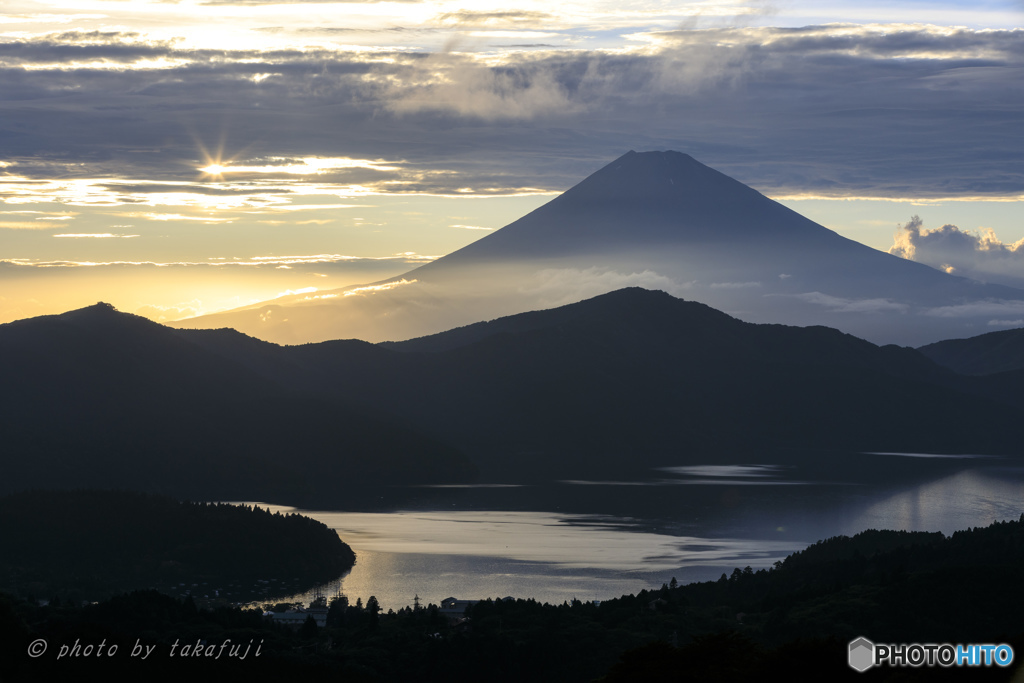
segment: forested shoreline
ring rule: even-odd
[[[238,603],[300,591],[336,578],[355,564],[355,554],[327,525],[302,515],[273,513],[255,506],[181,501],[163,496],[122,491],[74,491],[32,491],[0,497],[0,589],[14,595],[43,599],[61,598],[67,601],[94,601],[132,590],[153,588],[178,597],[190,596],[202,603]]]
[[[859,635],[881,643],[1008,643],[1024,653],[1024,631],[1015,608],[1024,598],[1024,517],[946,536],[938,533],[875,531],[821,541],[767,569],[739,568],[715,581],[682,585],[671,584],[599,603],[542,604],[530,599],[480,601],[454,620],[432,605],[383,613],[372,596],[339,597],[331,602],[325,628],[308,623],[296,632],[267,621],[260,610],[235,608],[199,609],[191,598],[174,598],[151,591],[118,596],[95,605],[41,604],[21,598],[0,597],[0,634],[4,646],[5,681],[77,675],[85,666],[119,675],[148,675],[159,667],[129,656],[134,644],[148,645],[166,679],[196,673],[231,680],[269,680],[282,675],[331,675],[350,681],[449,681],[455,673],[462,680],[508,681],[745,680],[784,668],[786,675],[836,678],[861,676],[847,666],[846,644]],[[882,668],[871,671],[872,678],[912,680],[945,676],[1009,680],[1018,666],[1004,668]],[[119,644],[122,652],[105,659],[57,658],[61,643],[98,643]],[[226,641],[262,646],[258,656],[213,659]],[[52,649],[37,659],[28,658],[26,646],[39,638],[47,641]],[[213,654],[182,658],[179,648],[187,643]],[[178,657],[169,656],[176,642]]]

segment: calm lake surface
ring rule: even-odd
[[[920,454],[790,454],[773,462],[744,461],[660,468],[635,479],[620,481],[567,480],[535,485],[488,485],[431,489],[407,509],[385,513],[306,510],[259,504],[283,512],[297,511],[321,521],[335,530],[358,554],[355,568],[319,590],[330,597],[341,590],[353,602],[374,595],[385,609],[408,606],[417,594],[425,605],[451,596],[468,599],[511,596],[555,603],[573,599],[602,600],[662,585],[674,577],[681,582],[714,579],[736,567],[765,567],[818,540],[837,535],[851,535],[870,528],[952,532],[1005,519],[1017,519],[1024,511],[1024,462],[981,456],[938,457]],[[310,601],[313,593],[277,599]]]

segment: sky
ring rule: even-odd
[[[101,301],[161,321],[209,313],[284,295],[380,281],[459,248],[527,213],[629,150],[679,150],[737,179],[851,239],[969,277],[1024,287],[1024,1],[785,2],[631,0],[543,3],[532,0],[359,2],[264,0],[6,0],[0,8],[0,322],[68,310]]]

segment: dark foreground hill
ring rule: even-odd
[[[895,451],[1015,453],[1020,441],[1010,427],[1021,414],[1008,387],[990,386],[941,368],[913,349],[876,345],[829,328],[748,324],[699,303],[682,301],[664,293],[631,288],[555,309],[521,314],[408,341],[372,346],[351,341],[284,347],[268,362],[273,347],[238,334],[180,331],[187,340],[202,334],[207,348],[278,376],[287,375],[306,391],[335,395],[385,409],[469,452],[488,476],[515,477],[621,473],[623,468],[678,464],[711,454],[751,449],[812,448]],[[983,421],[994,429],[976,430]]]
[[[192,604],[150,592],[122,596],[97,605],[44,607],[0,596],[0,676],[12,681],[61,680],[78,676],[83,667],[112,679],[180,680],[184,675],[202,680],[267,680],[318,678],[352,681],[485,681],[493,683],[528,681],[748,681],[783,676],[796,680],[963,680],[1010,681],[1020,672],[1020,652],[1024,651],[1024,631],[1014,606],[1024,600],[1024,521],[1009,521],[951,535],[873,530],[820,542],[767,570],[737,569],[717,581],[677,586],[674,580],[659,588],[606,601],[552,605],[521,599],[484,600],[469,608],[461,621],[450,621],[433,606],[383,614],[371,598],[354,605],[342,598],[332,603],[324,629],[304,628],[299,633],[271,627],[253,610],[196,610]],[[1012,666],[878,668],[859,674],[847,665],[847,643],[859,636],[877,643],[1011,644],[1016,654]],[[59,655],[60,644],[99,644],[120,647],[114,656],[91,659]],[[253,644],[248,659],[215,655],[229,638],[232,644]],[[46,653],[34,659],[25,654],[30,643],[41,638],[50,645]],[[129,655],[136,643],[153,649],[148,662]],[[205,656],[182,658],[181,645],[200,646]]]
[[[777,448],[1008,454],[1019,453],[1020,395],[1007,377],[970,378],[940,367],[913,349],[876,345],[830,328],[747,324],[706,306],[634,287],[555,309],[522,314],[403,343],[372,345],[352,339],[284,348],[229,331],[173,330],[102,306],[0,326],[0,368],[7,379],[0,418],[6,438],[3,484],[8,490],[38,486],[120,486],[190,497],[354,504],[392,501],[409,486],[468,481],[478,467],[489,480],[522,480],[606,475],[732,456],[736,452]]]
[[[333,579],[353,566],[356,555],[326,524],[297,514],[284,515],[249,506],[182,502],[166,497],[119,491],[33,491],[0,497],[0,591],[48,599],[94,600],[135,589],[156,588],[173,595],[189,595],[201,602],[243,602],[262,598],[271,587],[279,593],[298,592]]]
[[[963,339],[951,339],[923,346],[917,350],[938,364],[962,374],[973,375],[987,375],[1024,369],[1024,329],[1014,329],[994,332]]]
[[[302,502],[368,500],[367,483],[383,481],[400,485],[468,480],[474,470],[463,454],[390,418],[332,396],[297,393],[225,356],[214,354],[156,323],[101,304],[57,316],[40,317],[0,326],[0,374],[5,379],[0,397],[0,430],[4,435],[0,492],[31,488],[103,487],[141,490],[195,499]]]

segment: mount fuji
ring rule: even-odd
[[[533,212],[459,250],[395,278],[363,286],[289,297],[173,323],[182,328],[230,327],[270,342],[298,343],[347,338],[381,341],[413,338],[496,317],[567,304],[628,286],[664,290],[678,297],[702,302],[748,322],[830,326],[877,343],[917,345],[989,331],[991,318],[1024,312],[1024,290],[969,280],[887,254],[841,236],[683,153],[630,151]]]

